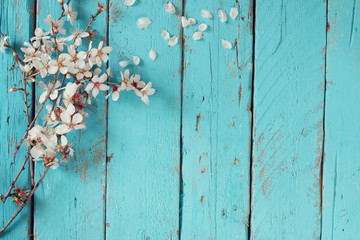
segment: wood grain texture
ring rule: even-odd
[[[9,90],[19,83],[23,76],[16,70],[10,70],[15,63],[14,58],[11,52],[7,49],[5,53],[0,53],[0,100],[1,104],[0,109],[0,134],[1,138],[0,145],[0,192],[5,195],[11,183],[21,166],[24,160],[25,152],[23,147],[18,153],[15,162],[13,156],[14,149],[26,130],[27,123],[26,116],[24,112],[25,108],[23,98],[23,93],[20,91],[10,94]],[[33,28],[33,15],[30,13],[35,1],[29,1],[23,2],[19,0],[12,1],[0,0],[0,30],[10,37],[9,42],[18,49],[24,41],[27,41],[32,34]],[[30,216],[29,206],[26,206],[20,215],[1,237],[1,239],[27,239]],[[9,197],[5,205],[0,202],[0,221],[1,227],[5,225],[18,208]],[[27,164],[25,169],[19,179],[16,185],[30,188],[30,180],[29,165]]]
[[[360,34],[358,30],[360,26],[360,3],[357,1],[328,1],[328,20],[329,24],[328,28],[327,49],[327,78],[325,130],[326,135],[325,146],[326,160],[324,163],[324,181],[323,214],[322,239],[357,239],[360,234],[360,230],[358,226],[360,219],[360,208],[358,203],[360,198],[360,165],[359,161],[360,155],[360,131],[358,119],[360,118],[360,97],[359,93],[360,87],[360,56],[359,52],[360,46]]]
[[[149,106],[142,103],[140,99],[131,92],[122,92],[118,102],[109,101],[108,118],[108,155],[114,154],[108,163],[107,188],[107,201],[106,220],[107,228],[106,239],[177,239],[179,226],[179,187],[180,129],[180,78],[181,48],[179,44],[173,47],[168,47],[168,42],[161,37],[162,28],[166,29],[170,34],[180,36],[179,12],[181,5],[181,1],[173,1],[177,11],[176,16],[165,12],[163,5],[165,1],[137,1],[133,7],[123,7],[123,1],[110,1],[110,44],[115,48],[109,61],[115,78],[120,78],[120,71],[125,71],[117,64],[121,60],[129,60],[129,68],[132,74],[139,73],[144,81],[153,81],[153,87],[159,90],[151,97]],[[141,31],[137,26],[136,22],[139,17],[147,17],[154,22],[147,28]],[[152,47],[157,51],[158,57],[154,62],[149,59],[149,52]],[[137,66],[132,63],[133,56],[141,57],[141,63]]]
[[[105,151],[105,134],[106,130],[105,111],[105,94],[100,94],[97,99],[93,101],[93,105],[88,109],[89,117],[87,120],[87,130],[81,130],[69,136],[69,142],[74,143],[74,149],[76,152],[76,156],[66,164],[62,164],[59,168],[54,171],[50,171],[44,181],[35,194],[35,232],[37,239],[104,239],[104,225],[105,205],[104,201],[105,175],[105,164],[106,160]],[[83,0],[81,1],[73,1],[73,7],[79,14],[76,28],[80,30],[84,30],[89,21],[91,15],[96,12],[98,0]],[[59,16],[61,12],[60,6],[56,1],[38,0],[38,26],[48,30],[49,28],[43,21],[49,14],[53,14],[54,18]],[[93,26],[96,30],[97,37],[94,40],[94,44],[102,40],[106,41],[106,34],[107,26],[106,12],[99,15]],[[36,173],[39,178],[45,168],[40,164],[36,164]],[[70,23],[66,21],[67,30],[69,35]],[[37,95],[41,92],[40,87],[38,87]],[[106,0],[101,1],[106,6]]]
[[[197,19],[197,24],[184,29],[184,69],[183,92],[183,163],[182,167],[183,185],[182,218],[181,239],[247,239],[249,207],[251,114],[249,110],[251,99],[252,65],[252,1],[234,1],[186,1],[185,10],[185,17],[193,17]],[[208,28],[204,33],[204,38],[196,42],[191,37],[200,23],[206,23]],[[224,9],[228,15],[228,21],[224,23],[220,22],[218,15],[218,8]],[[208,9],[214,15],[214,19],[206,19],[200,16],[200,9]],[[235,21],[228,14],[233,6],[239,10],[239,15]],[[222,46],[221,39],[229,40],[233,44],[233,49],[226,49]]]
[[[323,138],[323,121],[325,65],[326,13],[326,4],[323,0],[309,1],[269,1],[257,0],[256,5],[255,54],[254,109],[253,155],[251,239],[319,239],[320,235],[321,215],[320,175]]]

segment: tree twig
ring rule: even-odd
[[[47,173],[50,167],[46,167],[43,174],[36,185],[33,189],[29,194],[25,201],[24,202],[14,215],[11,218],[7,223],[0,231],[0,235],[2,234],[11,223],[21,211],[26,205],[28,201],[29,201],[36,190],[40,185]]]

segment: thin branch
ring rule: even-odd
[[[17,53],[11,45],[7,39],[5,43],[6,44],[5,46],[9,48],[12,51],[16,61],[18,63],[20,62],[23,66],[24,64],[24,62],[22,61]],[[0,34],[4,39],[5,37],[5,36],[0,30]]]
[[[46,97],[45,100],[40,107],[36,114],[34,118],[28,127],[24,135],[16,147],[14,153],[14,160],[16,157],[16,155],[21,145],[25,139],[27,137],[28,133],[36,121],[40,114],[40,113],[45,105],[46,102],[49,98],[52,91],[59,76],[59,74],[57,75],[55,75],[52,88],[51,88]],[[6,195],[1,198],[2,202],[4,203],[11,193],[11,191],[15,186],[15,184],[21,173],[24,169],[24,167],[29,158],[29,154],[28,154],[25,159],[20,169],[9,188],[8,193],[7,191]],[[65,74],[63,80],[63,82],[65,78]]]
[[[85,30],[83,31],[86,32],[87,32],[93,21],[95,21],[97,16],[103,12],[104,10],[103,8],[99,7],[96,13],[94,14],[96,15],[92,15],[88,24]]]
[[[23,73],[23,78],[24,92],[23,90],[24,94],[25,110],[27,122],[27,126],[29,127],[30,125],[30,121],[29,108],[27,96],[27,89],[26,91],[27,83],[25,77],[25,73]]]
[[[15,184],[19,177],[21,173],[25,168],[25,165],[29,158],[29,156],[28,154],[25,158],[25,159],[19,171],[12,182],[5,196],[3,197],[2,198],[2,203],[5,203],[6,199],[10,196],[12,190],[15,186]]]
[[[11,218],[7,223],[0,231],[0,235],[2,234],[11,223],[21,211],[26,205],[28,201],[29,201],[36,190],[40,185],[47,173],[50,167],[46,167],[43,174],[36,185],[30,193],[24,202],[14,215]]]
[[[37,112],[36,113],[34,118],[27,129],[24,135],[16,147],[14,153],[14,158],[15,158],[18,151],[21,145],[25,139],[27,137],[28,133],[36,121],[45,105],[47,100],[48,100],[51,94],[51,93],[55,86],[55,84],[60,74],[56,74],[58,75],[55,75],[51,89],[49,89],[44,101]]]

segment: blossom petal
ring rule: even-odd
[[[135,65],[139,65],[140,61],[140,58],[137,56],[133,56],[133,62]]]
[[[223,23],[227,21],[227,16],[226,12],[222,9],[219,8],[218,12],[218,16],[219,16],[221,22],[223,22]]]
[[[86,86],[85,91],[88,92],[93,89],[94,85],[95,84],[91,82]]]
[[[203,23],[199,25],[198,28],[199,31],[205,31],[207,28],[208,27],[207,24]]]
[[[77,124],[81,122],[82,122],[83,118],[83,117],[80,113],[76,113],[72,118],[72,122],[75,124]]]
[[[124,6],[128,6],[128,7],[133,5],[136,1],[137,0],[125,0],[124,5]]]
[[[164,40],[166,40],[170,39],[170,34],[164,29],[162,29],[162,33],[161,36],[162,36]]]
[[[213,18],[213,16],[211,12],[208,10],[204,9],[200,11],[201,16],[205,18]]]
[[[203,35],[202,32],[197,31],[199,32],[194,32],[193,37],[194,40],[198,40],[202,39]]]
[[[149,53],[149,56],[152,61],[154,61],[156,59],[157,55],[156,51],[153,49],[151,49]]]
[[[99,93],[99,89],[98,88],[94,88],[92,91],[92,95],[95,99]]]
[[[48,93],[46,90],[45,92],[44,92],[40,95],[39,102],[39,103],[43,103],[46,99],[46,97]]]
[[[72,130],[66,125],[59,125],[61,126],[57,126],[55,129],[55,133],[61,135],[68,133],[68,132]]]
[[[68,143],[68,141],[66,137],[65,136],[61,136],[61,144],[62,146],[66,146]]]
[[[238,9],[236,8],[231,8],[230,13],[231,18],[234,20],[237,18],[238,14]]]
[[[68,124],[71,122],[71,115],[69,113],[65,112],[64,112],[60,114],[61,121]]]
[[[102,91],[106,91],[110,89],[110,87],[108,85],[104,84],[100,84],[99,89]]]
[[[176,36],[174,36],[171,38],[170,39],[168,43],[169,48],[170,47],[175,46],[178,42],[178,38]]]
[[[231,49],[232,47],[232,45],[230,41],[222,39],[222,43],[223,47],[227,49]]]
[[[149,18],[145,17],[143,18],[139,18],[137,21],[137,26],[142,30],[150,25],[152,22]]]
[[[117,101],[119,99],[120,93],[118,91],[114,91],[112,94],[112,99],[113,101]]]
[[[107,46],[103,48],[102,47],[102,52],[107,54],[111,52],[113,49],[111,46]]]
[[[197,23],[195,22],[197,22],[195,18],[188,18],[188,21],[189,25],[193,25]]]
[[[125,68],[128,64],[128,62],[126,61],[120,61],[119,64],[122,68]]]
[[[146,104],[148,105],[149,103],[149,99],[147,95],[143,95],[145,96],[142,96],[141,100]]]
[[[166,12],[173,14],[175,13],[175,9],[174,5],[170,2],[166,2],[168,3],[164,3],[164,7]]]
[[[189,20],[185,17],[183,16],[181,17],[182,27],[185,28],[189,25]]]

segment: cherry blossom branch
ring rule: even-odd
[[[14,153],[14,160],[16,157],[16,155],[21,145],[25,139],[27,137],[28,133],[36,121],[40,114],[40,113],[45,105],[47,99],[48,100],[49,99],[51,92],[54,89],[52,88],[48,93],[45,99],[46,99],[42,104],[36,114],[34,118],[28,127],[24,135],[16,147]],[[28,154],[26,158],[25,158],[23,163],[17,174],[12,182],[6,195],[1,198],[3,203],[5,203],[6,199],[10,196],[12,190],[15,186],[15,184],[21,173],[25,168],[24,167],[29,158],[29,156]],[[53,83],[53,87],[58,78],[58,75],[55,75]],[[65,78],[65,76],[64,75],[63,82]]]
[[[11,45],[7,39],[5,43],[6,44],[5,46],[9,48],[13,53],[13,57],[14,56],[17,63],[19,63],[20,62],[23,66],[24,64],[24,62],[22,61],[17,53]],[[5,35],[0,31],[0,35],[5,39]]]
[[[84,31],[85,32],[87,32],[93,21],[95,21],[97,16],[102,13],[102,12],[106,10],[105,7],[103,7],[99,2],[98,4],[97,13],[96,11],[95,15],[92,15],[88,24]]]
[[[54,88],[56,82],[59,76],[59,74],[56,74],[53,81],[53,86],[51,88],[48,92],[45,99],[46,99],[41,105],[39,109],[36,113],[34,118],[30,124],[21,140],[19,142],[15,149],[14,154],[14,158],[15,158],[18,151],[21,145],[27,136],[29,132],[39,116],[46,103],[46,100],[48,100],[50,96],[52,91]]]
[[[27,85],[25,75],[25,73],[23,73],[23,78],[24,92],[23,90],[24,94],[25,110],[27,122],[27,126],[29,127],[30,126],[30,122],[29,107],[27,98],[28,94],[26,89]]]
[[[2,203],[5,203],[6,200],[11,194],[12,189],[15,187],[15,184],[19,177],[21,173],[25,168],[25,165],[28,160],[30,156],[29,153],[25,158],[24,162],[23,162],[21,167],[20,168],[20,169],[12,182],[5,196],[1,196]]]
[[[0,230],[0,234],[2,234],[16,217],[22,210],[26,205],[28,201],[29,201],[36,190],[39,187],[47,173],[50,167],[46,167],[41,177],[36,185],[29,194],[26,199],[17,211],[10,219],[4,227]]]

